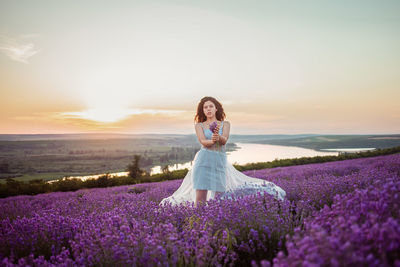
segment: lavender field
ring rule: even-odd
[[[1,266],[221,266],[346,266],[400,266],[400,153],[397,154],[333,162],[276,168],[254,171],[244,171],[246,175],[253,176],[271,181],[284,189],[287,193],[285,201],[275,200],[272,196],[259,194],[239,198],[235,200],[213,200],[200,207],[186,206],[175,207],[158,205],[161,199],[172,194],[179,186],[182,180],[107,188],[12,197],[0,200],[0,260]]]

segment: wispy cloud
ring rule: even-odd
[[[33,34],[26,34],[18,37],[19,38],[14,38],[4,35],[0,35],[0,51],[11,59],[20,62],[24,63],[29,64],[28,60],[40,51],[40,49],[35,48],[35,44],[28,40],[32,38],[37,36]]]

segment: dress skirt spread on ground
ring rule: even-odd
[[[208,190],[206,200],[215,199],[232,199],[235,197],[265,192],[272,195],[277,199],[282,200],[286,197],[286,193],[283,189],[271,182],[262,179],[250,177],[237,170],[227,159],[225,145],[214,145],[210,147],[202,147],[195,155],[193,165],[184,178],[179,188],[170,196],[162,200],[159,205],[169,202],[173,205],[178,205],[182,203],[187,204],[196,200],[196,190]],[[213,133],[202,124],[203,130],[206,138],[211,139]],[[218,134],[222,135],[223,120]]]

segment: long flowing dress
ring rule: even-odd
[[[237,170],[227,159],[225,145],[217,144],[209,147],[202,146],[195,155],[193,164],[184,178],[179,188],[170,196],[163,199],[159,205],[165,204],[168,202],[174,205],[195,203],[196,197],[196,190],[207,190],[206,201],[217,198],[222,199],[231,199],[240,196],[265,192],[272,195],[279,200],[283,200],[287,194],[282,188],[271,182],[262,179],[250,177]],[[201,123],[206,139],[212,139],[212,133],[210,129],[206,127]],[[223,120],[218,134],[222,135]]]

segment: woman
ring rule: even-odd
[[[262,192],[266,192],[281,200],[285,199],[286,193],[283,189],[271,182],[260,179],[247,176],[234,168],[227,160],[225,145],[229,137],[230,129],[230,122],[224,121],[225,115],[222,105],[215,98],[207,96],[201,99],[197,109],[197,113],[195,117],[195,128],[198,140],[202,146],[195,156],[193,165],[184,178],[180,187],[170,196],[161,200],[160,205],[170,202],[173,206],[182,203],[187,204],[194,201],[196,207],[202,202],[217,198],[222,199],[231,199],[236,196],[240,196]],[[213,132],[209,129],[217,124]]]

